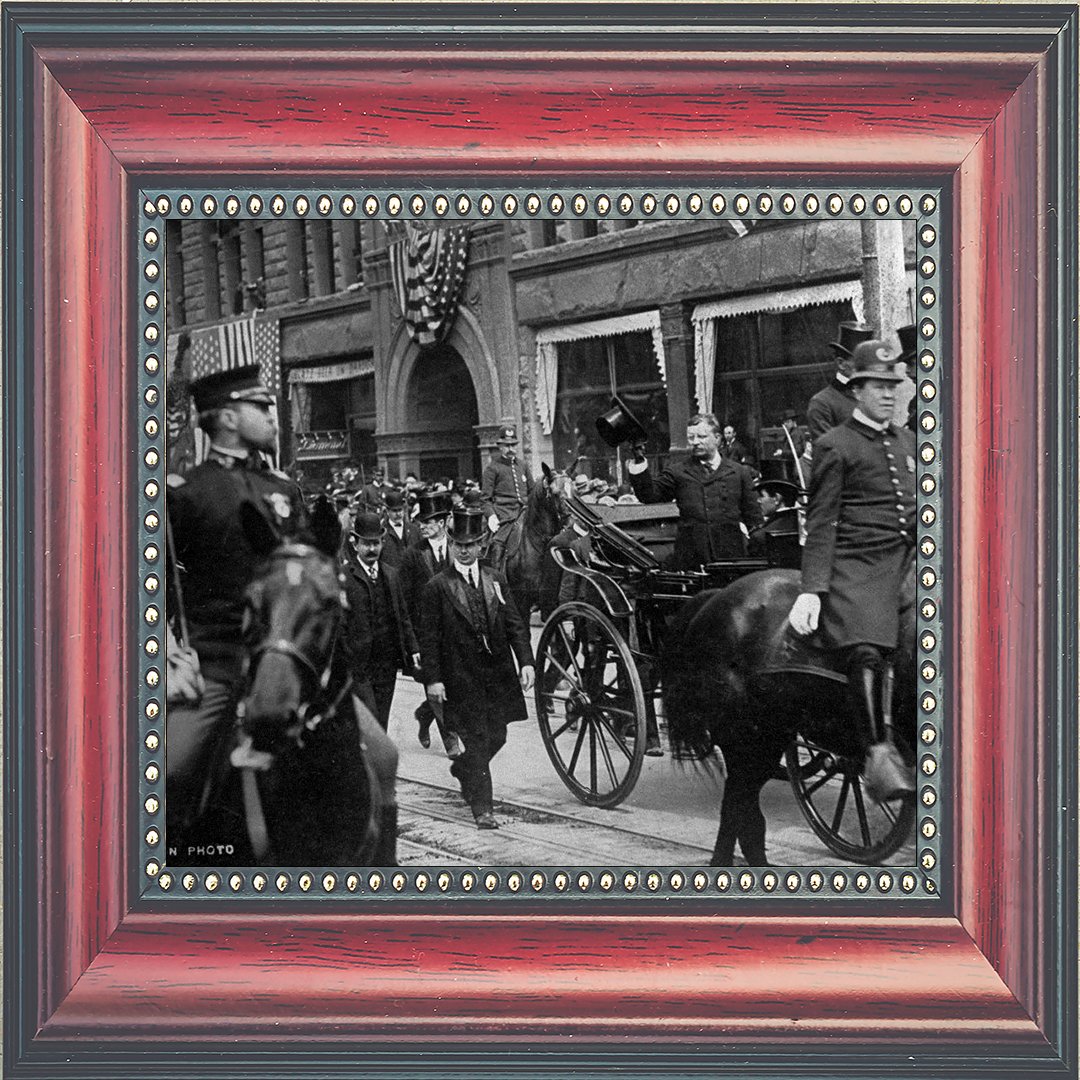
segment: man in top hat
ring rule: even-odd
[[[307,524],[300,489],[287,475],[267,467],[260,454],[274,451],[277,437],[276,403],[272,392],[261,382],[258,364],[213,373],[190,384],[200,426],[211,441],[205,460],[188,473],[185,481],[167,487],[166,507],[169,562],[179,580],[178,608],[182,604],[191,640],[180,643],[195,649],[204,686],[200,701],[169,705],[166,721],[167,745],[166,770],[167,811],[166,838],[170,858],[182,864],[204,861],[192,847],[197,833],[200,846],[220,840],[195,825],[215,755],[231,736],[246,651],[242,636],[245,594],[259,560],[247,541],[241,519],[241,505],[249,500],[275,520],[283,534],[294,534]]]
[[[400,569],[406,550],[421,538],[419,526],[414,522],[406,519],[406,493],[398,488],[386,488],[385,493],[386,533],[381,556],[382,564]]]
[[[751,533],[747,542],[750,556],[766,557],[772,565],[796,569],[800,567],[801,555],[797,501],[802,494],[802,488],[784,479],[770,479],[762,477],[755,482],[754,487],[758,494],[764,520],[762,525]]]
[[[853,350],[861,343],[874,338],[875,332],[871,327],[855,322],[841,322],[838,331],[838,339],[830,344],[836,360],[836,372],[832,381],[809,400],[806,415],[810,439],[814,442],[827,431],[845,421],[851,416],[856,404],[849,382],[853,361]]]
[[[346,571],[353,586],[348,593],[350,611],[347,621],[347,632],[352,668],[358,695],[371,709],[382,729],[387,730],[398,671],[413,673],[419,669],[419,649],[397,571],[392,567],[379,563],[386,531],[379,515],[370,511],[359,511],[349,539],[355,558],[346,563]]]
[[[650,473],[641,442],[634,444],[634,460],[628,463],[629,478],[635,494],[642,503],[676,501],[680,512],[672,564],[679,569],[696,569],[708,562],[746,556],[746,546],[741,524],[751,531],[762,524],[762,513],[753,488],[753,478],[750,468],[721,456],[719,449],[721,434],[716,417],[711,414],[700,414],[689,418],[687,432],[690,457],[673,461],[654,479]]]
[[[915,790],[910,772],[890,738],[892,678],[885,675],[892,654],[899,644],[900,610],[914,604],[915,596],[902,594],[914,556],[916,512],[914,435],[892,423],[896,387],[902,377],[895,371],[896,355],[885,342],[871,340],[856,346],[850,383],[857,402],[852,417],[816,441],[807,518],[807,536],[802,559],[802,589],[788,617],[794,631],[805,636],[820,628],[825,643],[846,653],[846,671],[868,753],[864,773],[868,791],[879,801],[909,794]]]
[[[421,615],[420,598],[425,585],[450,564],[450,553],[446,527],[451,510],[451,498],[448,490],[422,492],[418,497],[417,521],[420,537],[403,553],[400,571],[400,578],[412,625],[419,634]],[[414,712],[418,725],[418,740],[424,748],[430,747],[430,725],[436,722],[447,755],[454,756],[461,751],[457,737],[445,729],[426,699]]]
[[[507,723],[527,719],[524,694],[533,686],[534,666],[528,627],[517,611],[502,576],[479,564],[479,555],[486,528],[483,514],[461,509],[454,512],[451,532],[452,564],[427,583],[422,592],[420,630],[423,677],[428,699],[436,710],[442,710],[446,725],[460,736],[465,751],[451,763],[451,773],[460,783],[463,797],[471,807],[478,829],[493,829],[499,826],[493,815],[493,797],[490,761],[506,742]]]
[[[900,353],[898,365],[903,365],[906,380],[898,386],[893,422],[899,426],[906,426],[914,432],[916,428],[916,386],[912,374],[915,370],[918,345],[916,325],[912,324],[897,328],[897,334],[900,344]]]
[[[489,529],[494,535],[490,551],[490,564],[501,572],[506,544],[509,538],[510,526],[524,510],[532,484],[532,478],[522,462],[518,460],[515,449],[518,443],[516,428],[507,424],[499,429],[496,440],[499,451],[484,470],[481,483],[482,505]]]

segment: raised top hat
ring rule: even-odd
[[[873,339],[875,335],[874,329],[867,325],[855,322],[843,322],[839,324],[837,340],[829,344],[841,358],[853,355],[855,348],[862,342]]]
[[[261,382],[260,364],[249,364],[215,372],[193,381],[190,386],[196,409],[200,413],[241,402],[271,405],[275,403],[274,394]]]
[[[376,513],[365,510],[357,514],[350,535],[354,540],[358,539],[374,541],[382,539],[385,535],[385,530],[381,517]]]
[[[404,508],[405,504],[405,494],[401,489],[393,488],[389,488],[383,490],[383,498],[385,506],[387,510],[400,510]]]
[[[897,329],[901,350],[899,360],[909,362],[913,360],[917,351],[917,328],[914,323]]]
[[[463,508],[453,510],[451,525],[447,528],[450,539],[457,543],[474,543],[482,541],[486,536],[487,526],[483,513],[473,509]]]
[[[901,382],[905,377],[896,371],[896,364],[899,358],[887,342],[877,340],[868,340],[856,346],[853,355],[853,370],[849,377],[849,385],[871,379],[890,382]]]
[[[504,425],[499,428],[496,437],[496,443],[500,445],[506,445],[517,444],[519,440],[515,428],[511,425]]]
[[[440,517],[444,517],[450,514],[452,507],[451,494],[445,490],[421,492],[418,498],[418,520],[425,521]]]
[[[647,439],[647,433],[642,425],[618,396],[613,396],[611,409],[595,421],[597,432],[608,445],[614,447],[625,441],[642,442]]]

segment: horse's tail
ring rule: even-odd
[[[714,725],[722,692],[711,677],[702,655],[701,642],[695,634],[695,624],[714,593],[706,592],[691,600],[667,627],[660,662],[664,711],[672,748],[678,758],[702,761],[715,753]]]

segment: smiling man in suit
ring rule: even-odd
[[[534,663],[528,628],[515,608],[502,576],[478,564],[487,525],[483,514],[467,510],[454,511],[451,533],[452,564],[432,579],[422,590],[420,623],[421,661],[428,700],[437,711],[442,710],[446,726],[460,736],[465,752],[451,763],[451,773],[456,779],[480,829],[499,828],[493,813],[493,798],[490,762],[506,742],[508,723],[527,719],[524,695],[533,687]]]

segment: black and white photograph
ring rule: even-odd
[[[916,545],[927,544],[917,517],[919,274],[915,219],[846,205],[838,215],[763,213],[760,199],[701,218],[598,216],[437,220],[406,212],[365,216],[356,201],[316,192],[275,218],[236,196],[239,212],[200,213],[197,191],[164,222],[166,573],[165,849],[169,867],[705,867],[915,866],[920,779],[917,775]]]

